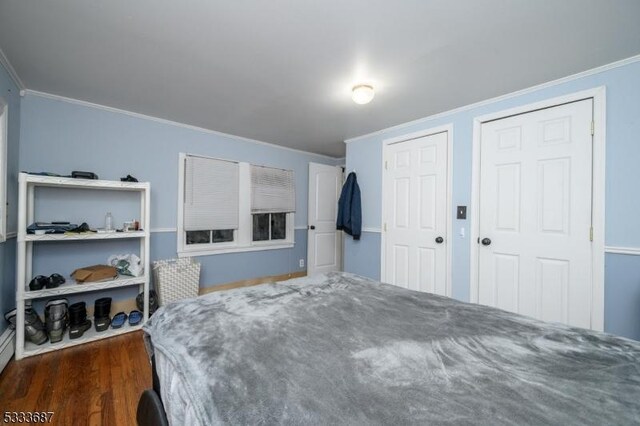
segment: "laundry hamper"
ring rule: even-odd
[[[191,258],[182,258],[178,259],[162,260],[153,262],[153,269],[154,283],[158,298],[159,305],[163,306],[172,302],[184,299],[198,296],[199,286],[200,264]]]

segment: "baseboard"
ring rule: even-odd
[[[7,328],[4,333],[0,337],[0,371],[1,373],[13,356],[15,352],[15,331]]]
[[[214,292],[258,285],[266,283],[272,283],[305,276],[307,275],[307,271],[300,271],[286,274],[263,277],[253,279],[243,280],[233,282],[220,285],[215,285],[207,287],[201,287],[198,294],[202,295]]]

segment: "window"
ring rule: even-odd
[[[282,240],[286,239],[286,213],[261,213],[257,214],[253,214],[253,241]]]
[[[286,222],[287,214],[295,211],[295,194],[293,172],[288,170],[251,165],[251,209],[253,226],[252,241],[269,241],[286,240],[287,235],[286,228]]]
[[[4,99],[0,97],[0,242],[5,242],[7,235],[6,229],[7,213],[6,209],[7,205],[6,189],[7,185],[7,157],[8,135],[8,106]]]
[[[292,171],[185,154],[180,154],[180,176],[178,216],[178,256],[191,256],[292,247],[294,234],[293,227],[295,204],[294,176]]]

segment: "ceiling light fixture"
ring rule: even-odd
[[[361,105],[369,103],[373,99],[375,94],[374,90],[372,86],[367,84],[361,84],[353,87],[352,92],[352,98],[354,102]]]

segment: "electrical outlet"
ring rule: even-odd
[[[299,267],[302,268],[305,266],[305,262],[304,259],[299,259]]]

